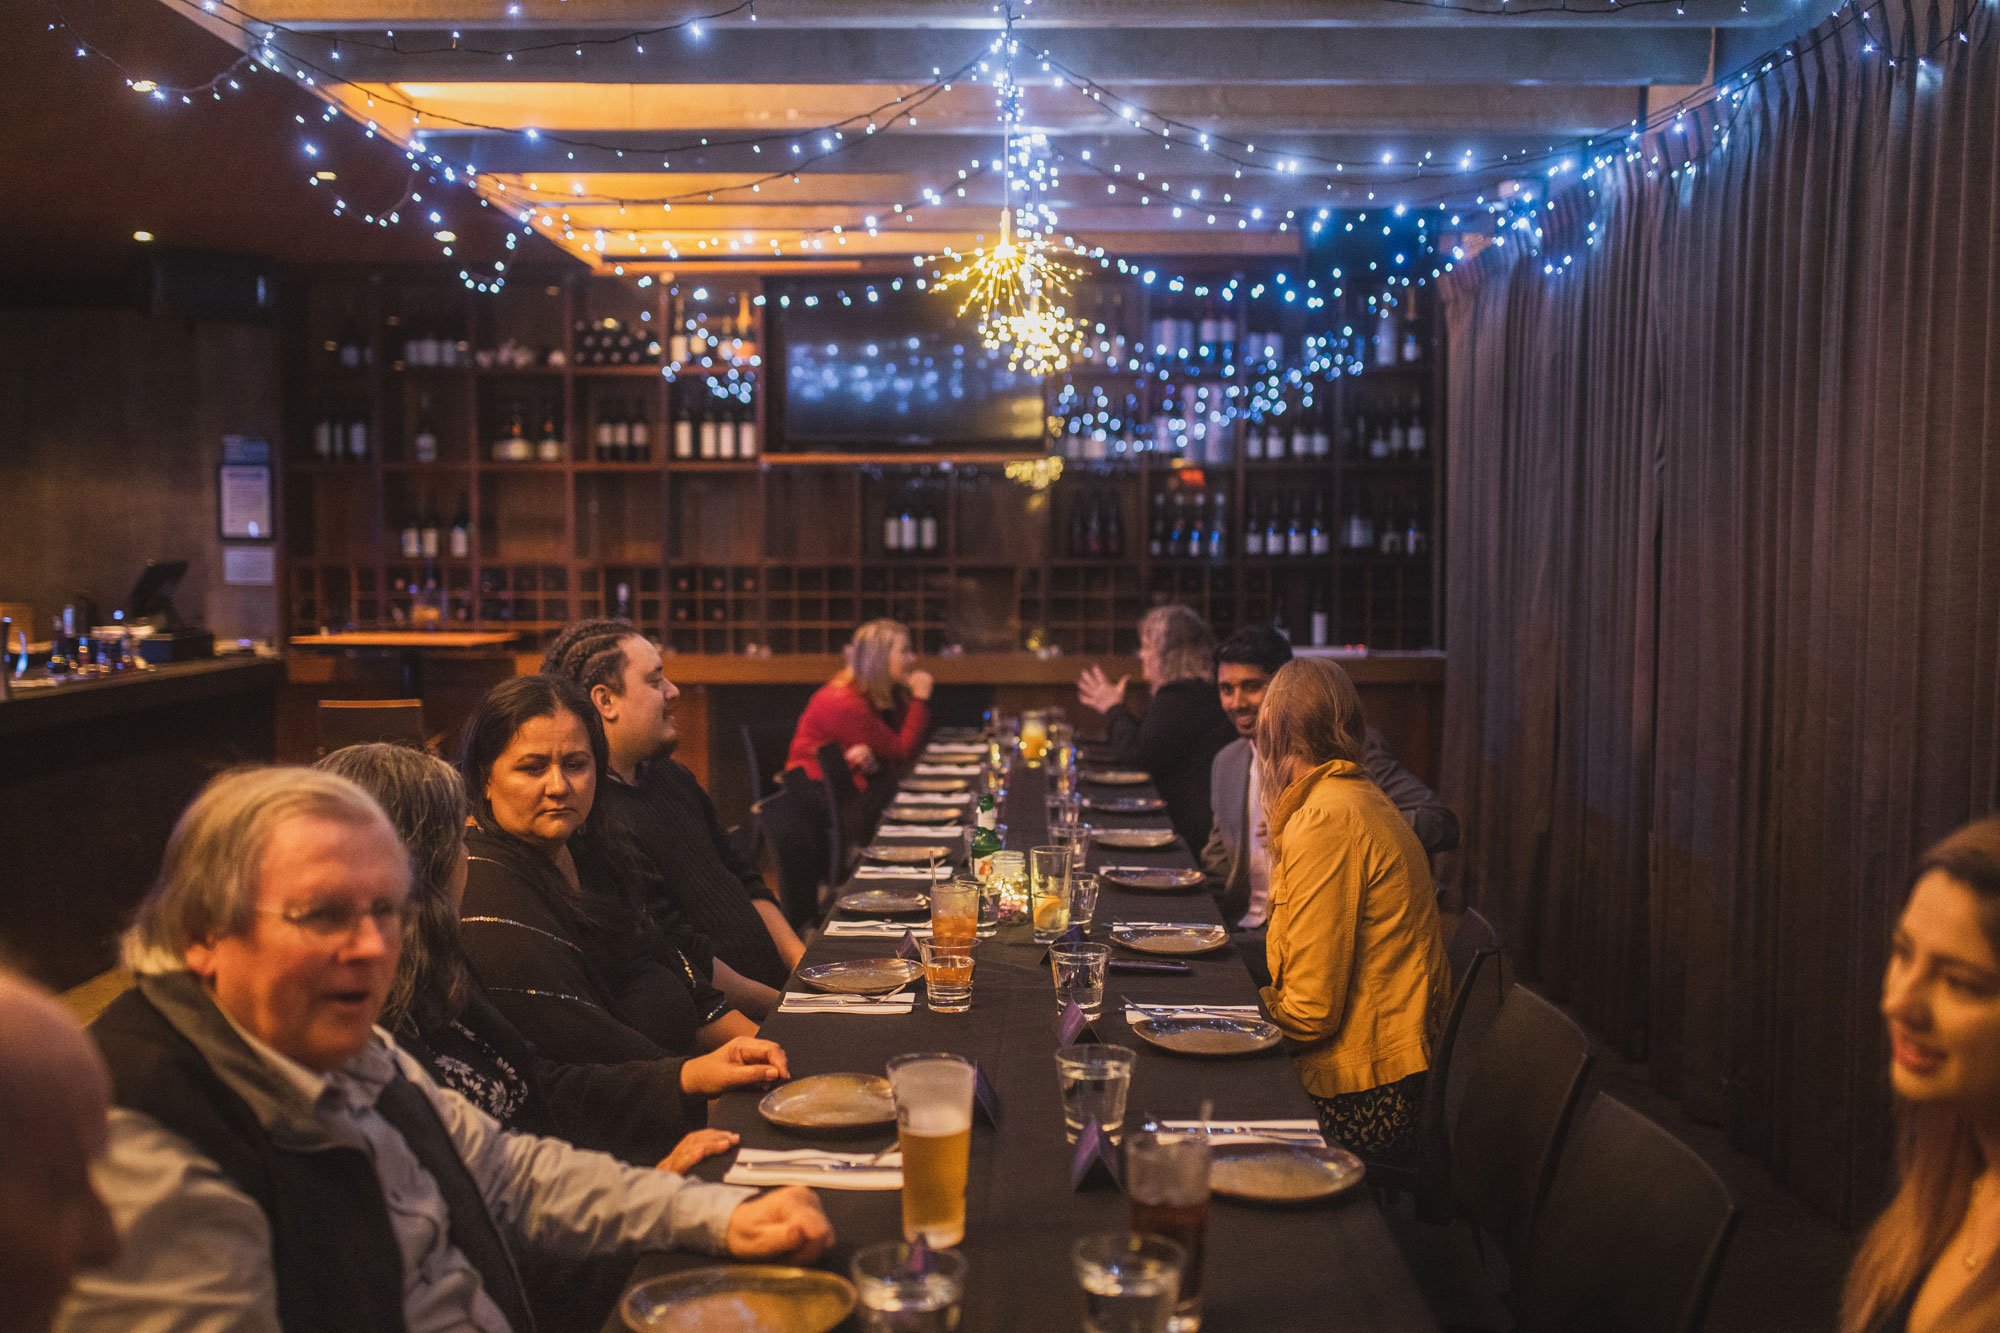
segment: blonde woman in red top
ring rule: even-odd
[[[866,785],[867,775],[912,761],[922,750],[929,723],[928,703],[934,684],[930,674],[917,668],[908,627],[890,619],[877,619],[860,626],[844,651],[847,665],[813,695],[798,724],[788,753],[787,766],[800,768],[815,782],[822,777],[816,751],[830,742],[842,747],[858,788]]]

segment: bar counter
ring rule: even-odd
[[[172,822],[206,779],[222,767],[275,758],[277,702],[285,674],[283,662],[246,656],[174,664],[48,687],[19,688],[0,705],[0,801],[10,813],[0,826],[0,946],[41,982],[57,989],[73,985],[112,965],[117,932],[153,877]]]

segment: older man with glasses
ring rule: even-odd
[[[397,967],[410,869],[401,843],[373,800],[347,780],[310,770],[265,768],[231,772],[209,784],[176,824],[159,877],[124,942],[124,958],[140,981],[91,1026],[112,1074],[110,1146],[97,1178],[125,1241],[118,1260],[82,1276],[57,1325],[68,1330],[300,1330],[520,1331],[536,1326],[515,1260],[526,1250],[569,1259],[680,1246],[746,1257],[816,1258],[832,1234],[810,1190],[755,1192],[627,1166],[554,1140],[506,1132],[455,1093],[441,1089],[374,1027]]]

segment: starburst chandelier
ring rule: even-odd
[[[1001,39],[1007,60],[995,77],[1006,135],[1006,164],[1000,240],[991,247],[981,246],[969,255],[946,252],[959,266],[935,279],[936,289],[961,292],[960,316],[977,309],[977,328],[986,348],[1007,354],[1010,369],[1040,376],[1062,370],[1083,346],[1082,331],[1063,304],[1079,271],[1057,257],[1060,248],[1053,238],[1057,220],[1047,197],[1056,184],[1056,169],[1036,150],[1046,137],[1023,130],[1020,123],[1021,91],[1011,72],[1015,43],[1010,33]]]

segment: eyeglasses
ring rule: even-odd
[[[258,913],[277,916],[313,936],[327,940],[351,940],[357,934],[363,917],[371,919],[385,938],[398,935],[409,908],[405,901],[378,899],[364,907],[346,901],[332,900],[301,907],[274,908],[258,907]]]

